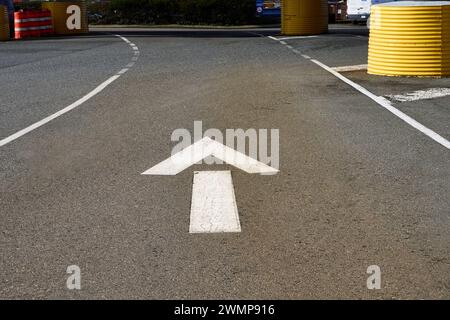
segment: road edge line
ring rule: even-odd
[[[448,149],[450,149],[450,141],[449,141],[437,133],[422,124],[393,106],[386,98],[378,96],[374,94],[365,88],[358,84],[352,81],[330,67],[326,65],[315,59],[311,59],[311,63],[312,62],[319,66],[355,89],[369,98],[414,128]]]
[[[434,131],[425,126],[413,118],[409,116],[393,106],[390,101],[385,98],[381,96],[377,96],[365,88],[358,84],[352,81],[333,69],[333,68],[326,65],[315,59],[313,59],[308,56],[303,54],[295,49],[291,49],[294,53],[298,53],[304,58],[312,62],[333,75],[355,89],[369,98],[408,124],[417,130],[421,132],[436,142],[440,144],[446,148],[450,150],[450,141],[449,141]],[[288,44],[273,37],[268,36],[269,38],[287,46]]]

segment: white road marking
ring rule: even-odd
[[[393,106],[390,101],[383,97],[378,96],[374,94],[365,88],[358,84],[352,81],[330,67],[324,64],[319,61],[314,59],[309,59],[314,63],[332,74],[336,77],[352,87],[361,93],[365,95],[390,112],[411,126],[446,148],[450,150],[450,141],[449,141],[437,133],[430,129],[426,127],[411,117],[402,112]],[[306,57],[305,54],[301,56]],[[279,41],[278,39],[275,40]]]
[[[161,162],[149,169],[142,173],[144,175],[175,175],[179,173],[202,160],[211,154],[215,146],[212,143],[213,140],[208,138],[204,138],[194,143],[182,150],[173,155],[169,158]]]
[[[34,130],[42,126],[66,113],[76,108],[84,103],[101,92],[108,86],[120,77],[124,73],[129,70],[129,68],[121,69],[121,70],[99,85],[93,90],[78,100],[68,106],[49,116],[19,131],[1,140],[0,141],[0,147],[1,147],[13,141]],[[130,45],[132,43],[124,37],[119,35],[115,35]],[[136,60],[131,59],[136,62],[138,56],[133,56]]]
[[[325,70],[329,72],[355,89],[368,97],[377,103],[381,106],[389,111],[408,124],[421,132],[427,136],[448,149],[450,149],[450,142],[446,139],[430,129],[426,127],[414,119],[402,112],[393,106],[390,101],[383,97],[379,97],[368,90],[345,77],[331,68],[322,63],[318,61],[313,59],[311,61]]]
[[[280,41],[288,40],[301,39],[316,38],[319,36],[315,35],[311,35],[313,36],[293,36],[289,37],[275,38],[275,40]]]
[[[420,90],[404,94],[394,95],[388,95],[385,97],[392,101],[405,102],[409,102],[414,101],[431,99],[443,97],[448,96],[450,95],[450,88],[433,88],[425,90]]]
[[[213,233],[236,232],[241,232],[241,228],[239,219],[231,173],[230,171],[196,171],[194,175],[191,208],[189,233]]]
[[[284,45],[296,54],[299,54],[306,59],[310,59],[312,58],[306,55],[302,54],[301,53],[301,52],[285,42],[286,41],[280,41],[280,39],[272,36],[269,36],[267,37],[273,40],[277,41]],[[305,38],[303,37],[290,37],[288,38],[280,38],[283,39],[290,39],[295,38],[293,39],[300,38]],[[317,37],[315,36],[307,36],[310,37]]]
[[[120,35],[114,35],[118,37],[128,44],[132,45],[130,44],[132,44],[131,41],[124,37]]]
[[[211,155],[248,173],[272,174],[276,174],[278,170],[220,143],[208,137],[204,137],[204,138],[196,142],[142,173],[144,175],[175,175]]]
[[[343,66],[335,67],[331,68],[335,71],[339,72],[343,72],[356,71],[367,70],[368,66],[367,64],[363,64],[359,65]]]
[[[238,213],[232,180],[230,171],[196,171],[194,175],[190,220],[190,233],[208,233],[231,232],[241,232]],[[243,154],[208,137],[204,138],[192,144],[163,161],[142,173],[144,175],[175,175],[209,156],[213,156],[248,173],[275,174],[278,170]]]
[[[118,78],[121,76],[116,74],[98,86],[93,90],[83,97],[70,105],[47,117],[9,136],[5,138],[0,141],[0,147],[5,145],[38,128],[60,116],[74,109],[93,97],[99,93]]]

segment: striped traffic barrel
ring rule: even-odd
[[[34,10],[30,11],[21,11],[15,12],[14,16],[15,30],[15,38],[18,39],[46,36],[53,34],[53,27],[51,13],[49,10]]]
[[[8,12],[6,6],[0,5],[0,41],[5,41],[10,39],[10,32],[9,23]]]
[[[69,1],[67,2],[60,1],[56,2],[43,2],[41,7],[51,11],[53,19],[53,23],[55,34],[61,35],[76,34],[81,34],[89,32],[88,24],[87,9],[86,1]]]
[[[282,24],[281,31],[283,35],[312,35],[324,33],[328,31],[328,0],[283,0],[281,3],[281,9],[282,15],[281,20]]]
[[[450,75],[450,1],[401,1],[375,5],[371,8],[368,68],[368,74],[395,76],[420,76],[441,77]]]

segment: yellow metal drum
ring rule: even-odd
[[[88,26],[86,1],[81,1],[77,2],[42,2],[42,8],[50,10],[52,14],[54,30],[55,34],[62,35],[75,34],[88,33],[89,31]]]
[[[418,1],[401,1],[375,5],[371,8],[368,72],[370,74],[393,76],[420,76],[441,77],[450,75],[450,1],[438,1],[434,2]]]
[[[328,31],[328,0],[281,0],[282,15],[281,22],[282,22],[282,26],[281,30],[283,35],[312,35],[324,33]]]
[[[7,8],[4,6],[0,5],[0,41],[10,40],[10,35],[9,22]]]

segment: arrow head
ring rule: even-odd
[[[144,175],[175,175],[211,155],[248,173],[254,174],[255,173],[269,175],[278,173],[278,170],[220,143],[208,137],[204,137],[204,138],[196,142],[142,173]]]

